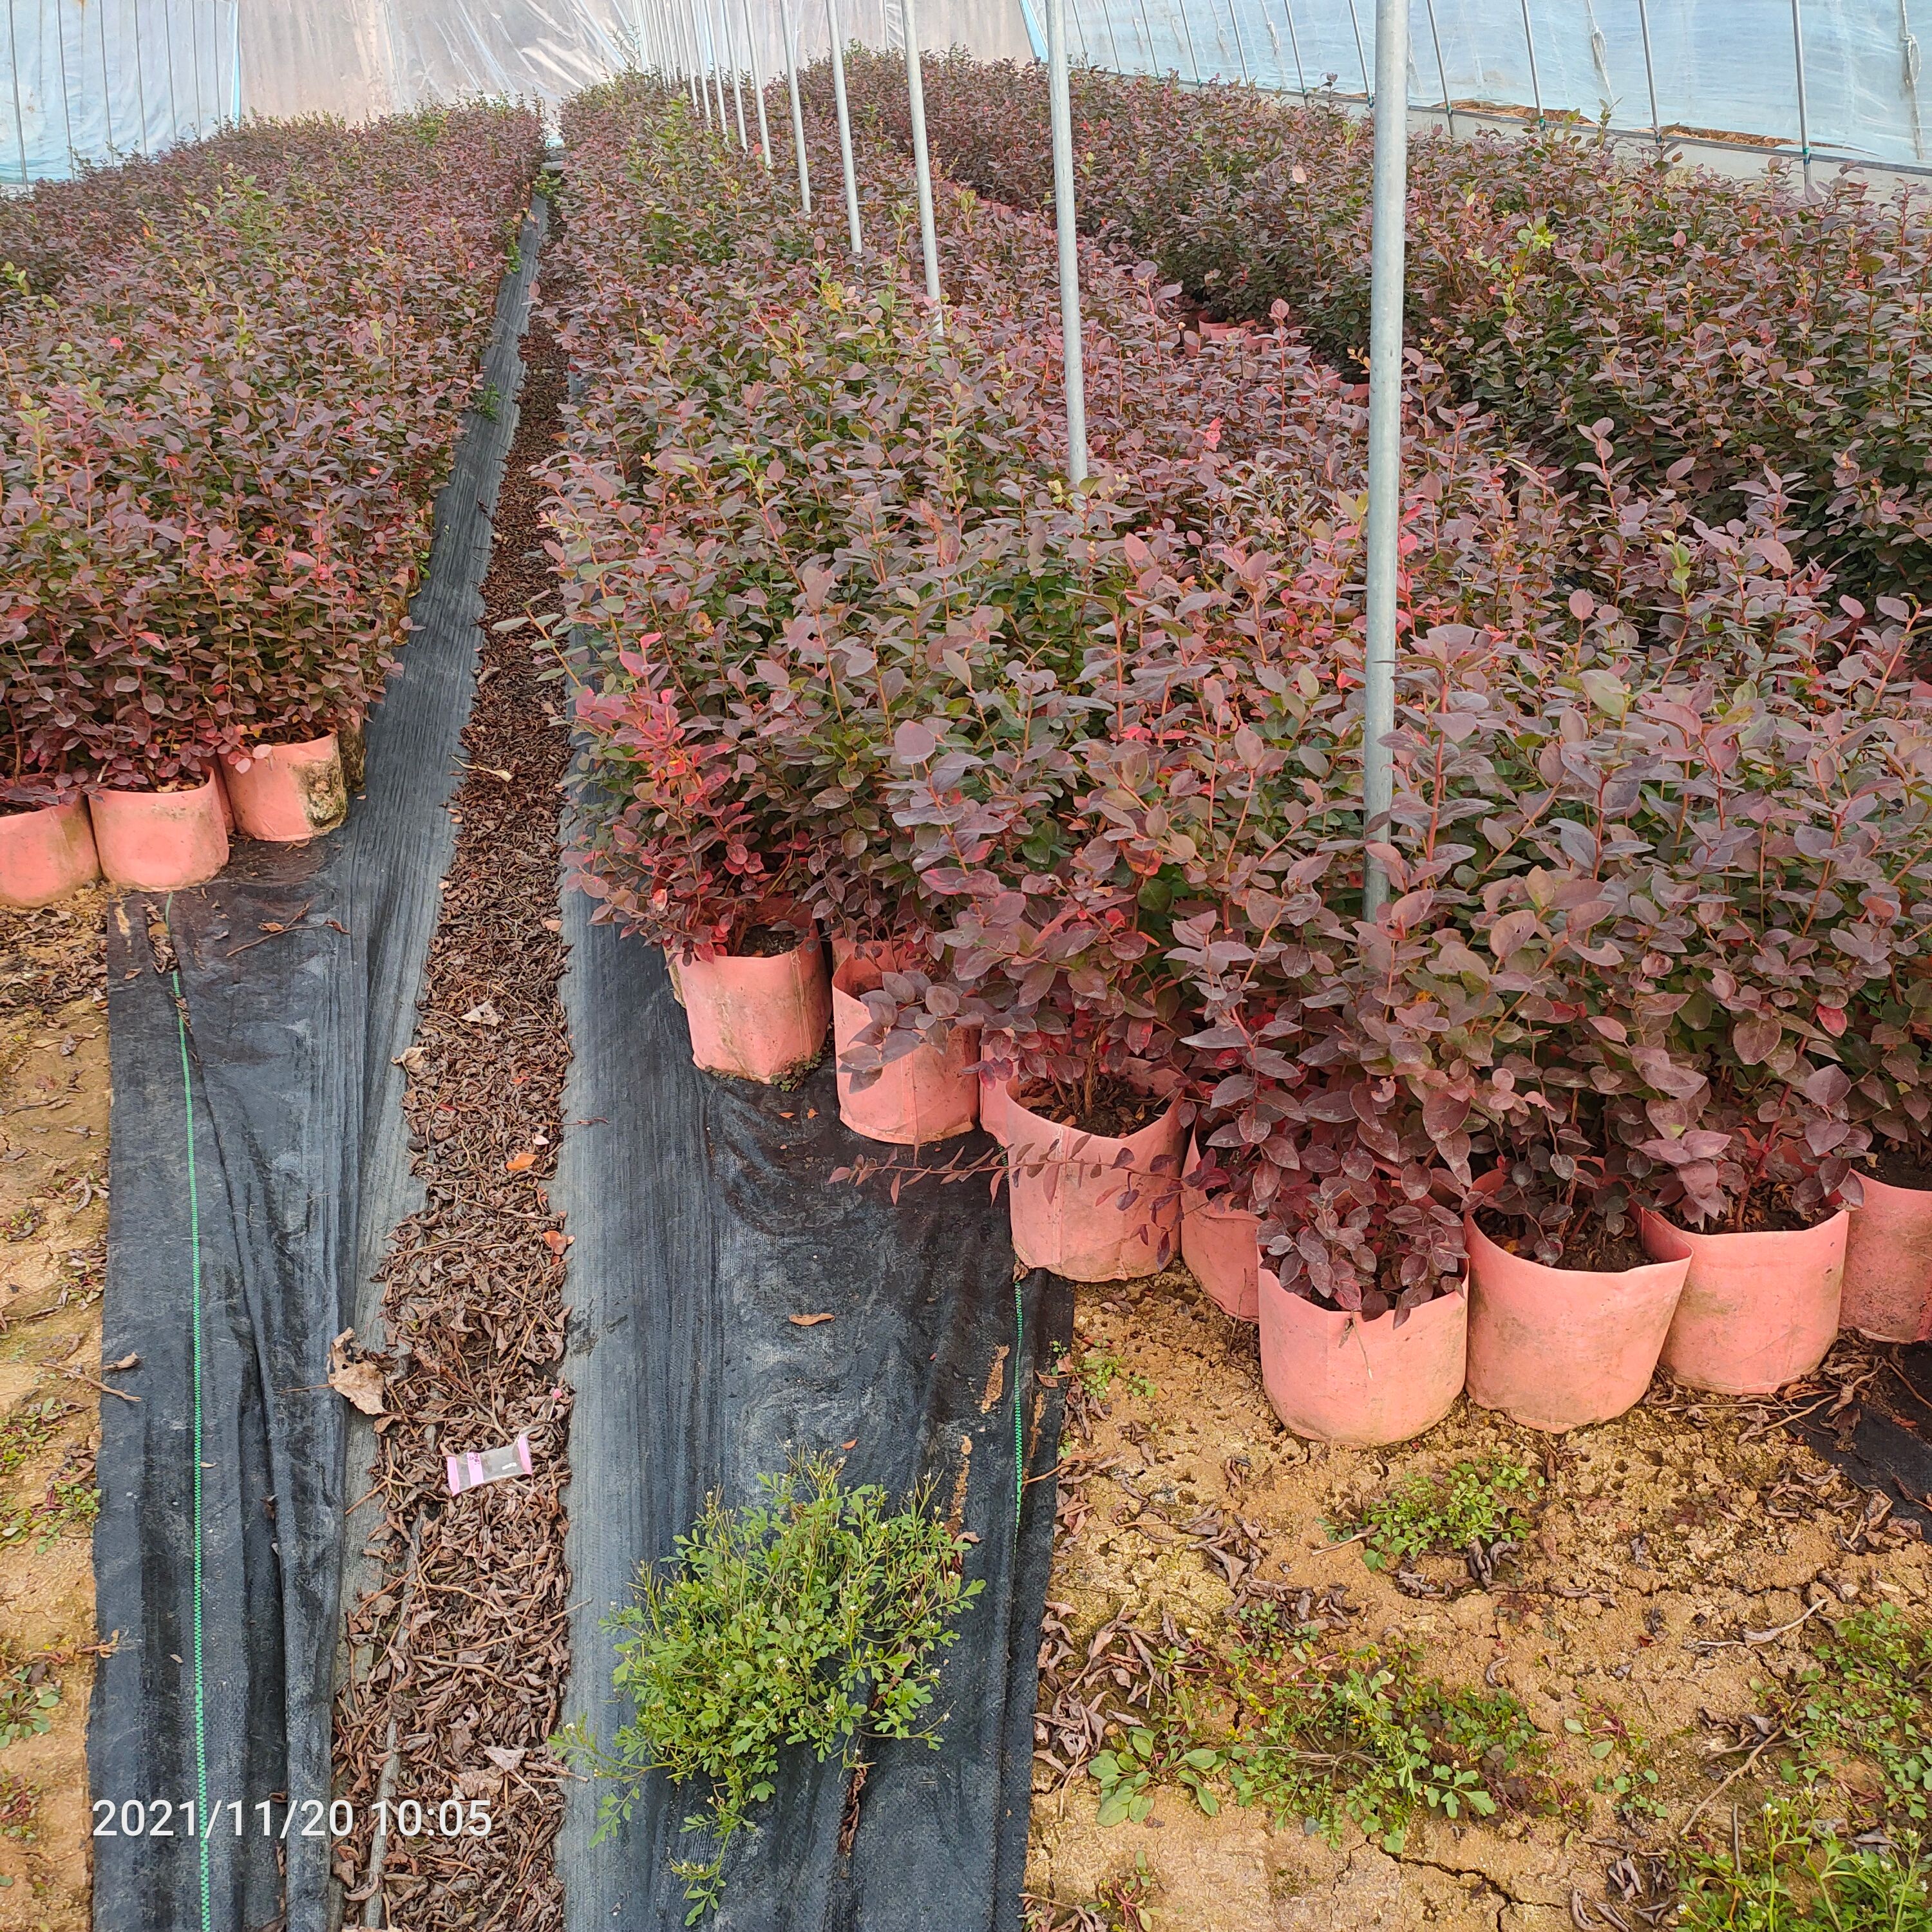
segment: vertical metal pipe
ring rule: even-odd
[[[1406,213],[1408,0],[1377,0],[1370,374],[1369,490],[1366,531],[1366,631],[1364,694],[1363,800],[1364,833],[1391,809],[1393,790],[1392,754],[1383,742],[1394,730],[1401,478],[1404,290]],[[1386,902],[1388,883],[1382,867],[1364,855],[1364,918],[1376,919]]]
[[[1796,94],[1803,179],[1808,196],[1812,189],[1812,159],[1808,132],[1808,118],[1803,34],[1799,0],[1790,0],[1796,81]]]
[[[242,0],[233,0],[231,14],[231,30],[230,43],[232,104],[233,122],[238,127],[242,124],[244,113],[244,92],[241,25]]]
[[[1252,85],[1252,77],[1235,10],[1235,0],[1227,0],[1228,13],[1234,35],[1238,59],[1244,85]]]
[[[944,336],[944,320],[929,158],[925,122],[922,83],[914,0],[901,0],[904,34],[908,101],[926,290],[932,310],[932,324],[934,337]]]
[[[1452,141],[1454,137],[1454,112],[1444,59],[1433,0],[1425,1],[1442,92],[1444,108],[1448,134]]]
[[[180,138],[181,124],[176,99],[172,20],[174,0],[162,0],[165,64],[169,108],[168,141],[171,142]]]
[[[749,13],[749,0],[740,0],[740,8],[753,85],[761,165],[766,174],[772,170],[770,134],[765,98],[765,87],[758,41]]]
[[[1069,482],[1077,489],[1088,475],[1074,166],[1065,22],[1066,0],[1047,0],[1050,103]]]
[[[1305,102],[1308,95],[1295,22],[1291,0],[1282,0],[1282,9],[1288,30],[1291,48],[1295,64],[1298,88]]]
[[[24,121],[20,92],[16,16],[16,0],[8,0],[8,22],[19,178],[24,188],[29,182],[24,140]]]
[[[112,88],[108,63],[105,16],[106,0],[94,0],[100,31],[103,82],[103,100],[107,150],[110,158],[116,153],[112,113]]]
[[[743,110],[740,64],[729,17],[729,0],[718,0],[718,10],[726,61],[730,72],[731,89],[736,124],[741,152],[748,152],[749,146]]]
[[[70,92],[64,44],[64,29],[62,10],[62,0],[55,0],[55,18],[60,82],[62,91],[64,137],[70,176],[76,171],[76,156],[72,135]]]
[[[705,0],[703,11],[711,84],[715,96],[717,130],[721,142],[728,138],[728,116],[724,92],[723,68],[724,57],[718,44],[709,0]]]
[[[706,75],[703,43],[698,27],[697,0],[686,0],[686,27],[692,53],[692,78],[694,94],[707,130],[712,124],[711,105],[708,80]]]
[[[1153,74],[1160,71],[1156,64],[1154,40],[1151,31],[1150,18],[1148,13],[1147,0],[1138,0],[1143,24],[1147,51],[1148,70]]]
[[[812,212],[812,196],[808,162],[796,75],[796,50],[790,0],[780,0],[782,28],[784,48],[788,83],[801,208],[808,217]]]
[[[140,121],[140,151],[145,158],[149,153],[148,110],[146,104],[144,67],[140,32],[140,0],[130,0],[133,19],[138,115]]]
[[[1112,20],[1112,0],[1100,0],[1102,23],[1108,48],[1112,70],[1118,72],[1122,71],[1116,38]],[[1086,39],[1083,26],[1082,33],[1083,44]]]
[[[1529,0],[1521,0],[1522,12],[1528,53],[1532,89],[1538,128],[1544,126],[1545,118],[1540,98],[1540,85],[1534,40],[1529,9]]]
[[[1172,9],[1177,12],[1194,78],[1197,86],[1201,82],[1202,76],[1188,15],[1186,0],[1171,0]]]
[[[843,47],[837,0],[826,0],[829,27],[831,36],[831,58],[850,252],[855,259],[862,256],[863,250],[843,57]]]
[[[1365,98],[1372,107],[1376,98],[1374,87],[1370,78],[1360,32],[1360,21],[1355,0],[1348,0],[1348,10],[1362,76]],[[1406,68],[1402,76],[1406,102]],[[1378,21],[1381,0],[1378,0]],[[1378,74],[1381,70],[1378,53]],[[1405,20],[1405,44],[1407,39]]]
[[[1646,0],[1637,0],[1648,100],[1654,140],[1660,152],[1664,146],[1657,97],[1654,62]]]

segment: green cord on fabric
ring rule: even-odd
[[[1016,1452],[1016,1514],[1013,1530],[1013,1546],[1017,1550],[1024,1487],[1024,1459],[1023,1424],[1024,1380],[1023,1363],[1024,1334],[1023,1292],[1020,1282],[1015,1281],[1016,1340],[1014,1366],[1014,1434]]]
[[[176,1006],[183,1088],[190,1234],[192,1341],[192,1548],[194,1723],[197,1795],[196,1818],[202,1932],[212,1932],[205,1719],[202,1609],[203,1503],[202,1466],[203,1449],[202,1276],[191,1078],[184,1004],[178,969],[170,975]]]

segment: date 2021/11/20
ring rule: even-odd
[[[239,1838],[256,1825],[263,1838],[348,1838],[356,1829],[357,1808],[344,1798],[328,1804],[314,1798],[293,1804],[278,1799],[260,1800],[251,1806],[238,1800],[213,1804],[202,1815],[192,1800],[179,1804],[164,1799],[115,1801],[103,1798],[92,1802],[94,1838],[196,1838],[198,1814],[205,1816],[208,1836],[224,1832]],[[379,1828],[398,1837],[488,1837],[494,1825],[487,1801],[452,1797],[440,1802],[377,1800],[374,1808]]]

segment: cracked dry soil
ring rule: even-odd
[[[1042,1923],[1114,1927],[1123,1918],[1094,1906],[1103,1888],[1145,1867],[1145,1903],[1124,1922],[1202,1932],[1360,1932],[1430,1924],[1450,1932],[1555,1932],[1573,1926],[1572,1898],[1604,1899],[1606,1868],[1624,1853],[1660,1852],[1736,1756],[1713,1762],[1717,1725],[1763,1708],[1764,1685],[1804,1666],[1803,1628],[1760,1645],[1734,1641],[1792,1622],[1824,1587],[1838,1603],[1894,1603],[1918,1623],[1932,1614],[1932,1573],[1924,1542],[1891,1527],[1866,1528],[1874,1501],[1778,1424],[1787,1406],[1697,1396],[1659,1378],[1642,1405],[1612,1423],[1551,1438],[1462,1402],[1420,1441],[1388,1450],[1304,1444],[1279,1425],[1262,1392],[1254,1330],[1225,1317],[1180,1269],[1147,1282],[1078,1290],[1078,1342],[1123,1360],[1084,1443],[1070,1433],[1049,1604],[1048,1660],[1058,1624],[1078,1663],[1100,1627],[1122,1612],[1144,1630],[1168,1616],[1180,1633],[1214,1637],[1234,1594],[1226,1565],[1186,1532],[1212,1510],[1252,1532],[1226,1546],[1259,1554],[1251,1576],[1271,1585],[1346,1590],[1348,1642],[1403,1634],[1421,1644],[1425,1670],[1452,1686],[1508,1688],[1528,1707],[1576,1802],[1569,1817],[1524,1816],[1461,1825],[1419,1814],[1396,1857],[1351,1831],[1339,1847],[1228,1802],[1210,1819],[1178,1787],[1162,1787],[1146,1822],[1097,1826],[1098,1786],[1083,1768],[1066,1779],[1036,1762],[1028,1888]],[[1328,1531],[1408,1474],[1500,1455],[1530,1466],[1544,1478],[1525,1550],[1479,1588],[1459,1560],[1429,1559],[1415,1568],[1442,1597],[1409,1595]],[[1656,1817],[1624,1814],[1592,1786],[1608,1769],[1654,1767]],[[1814,1382],[1822,1394],[1870,1365],[1857,1342],[1844,1339]],[[1638,1742],[1594,1760],[1607,1712]],[[1768,1783],[1744,1778],[1722,1794],[1750,1811]]]

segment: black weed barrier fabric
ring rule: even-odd
[[[516,418],[471,417],[438,508],[434,554],[403,666],[368,724],[368,787],[340,832],[305,848],[237,844],[236,862],[208,886],[172,896],[128,895],[110,913],[111,1199],[104,1340],[107,1360],[138,1355],[139,1368],[115,1379],[139,1402],[104,1401],[94,1556],[98,1629],[116,1640],[96,1678],[88,1742],[92,1798],[112,1804],[112,1828],[94,1838],[94,1924],[105,1932],[321,1932],[328,1922],[331,1710],[343,1541],[345,1403],[326,1386],[331,1346],[410,1194],[398,1055],[410,1037],[452,834],[446,810],[472,693],[490,513]],[[501,294],[484,378],[512,398],[543,220],[540,201]]]
[[[829,1070],[790,1094],[700,1075],[691,1064],[682,1018],[656,951],[588,922],[586,901],[568,894],[565,913],[573,953],[564,988],[574,1050],[556,1195],[570,1231],[572,1483],[569,1496],[574,1672],[568,1708],[605,1742],[630,1714],[612,1696],[613,1640],[600,1620],[632,1597],[640,1564],[664,1561],[712,1490],[738,1505],[798,1452],[842,1456],[845,1479],[902,1492],[930,1477],[941,1510],[962,1496],[969,1575],[985,1582],[942,1668],[943,1748],[892,1742],[873,1747],[849,1853],[839,1848],[848,1785],[838,1764],[788,1754],[758,1832],[730,1858],[718,1932],[1008,1932],[1018,1927],[1027,1835],[1040,1629],[1051,1558],[1060,1400],[1037,1376],[1071,1335],[1071,1292],[1043,1274],[1016,1278],[1003,1202],[989,1202],[986,1183],[908,1186],[898,1202],[826,1178],[861,1144],[841,1126]],[[704,1850],[679,1831],[694,1802],[656,1777],[627,1826],[593,1845],[597,1786],[573,1785],[560,1852],[570,1932],[642,1932],[682,1925],[687,1908],[670,1862]]]

